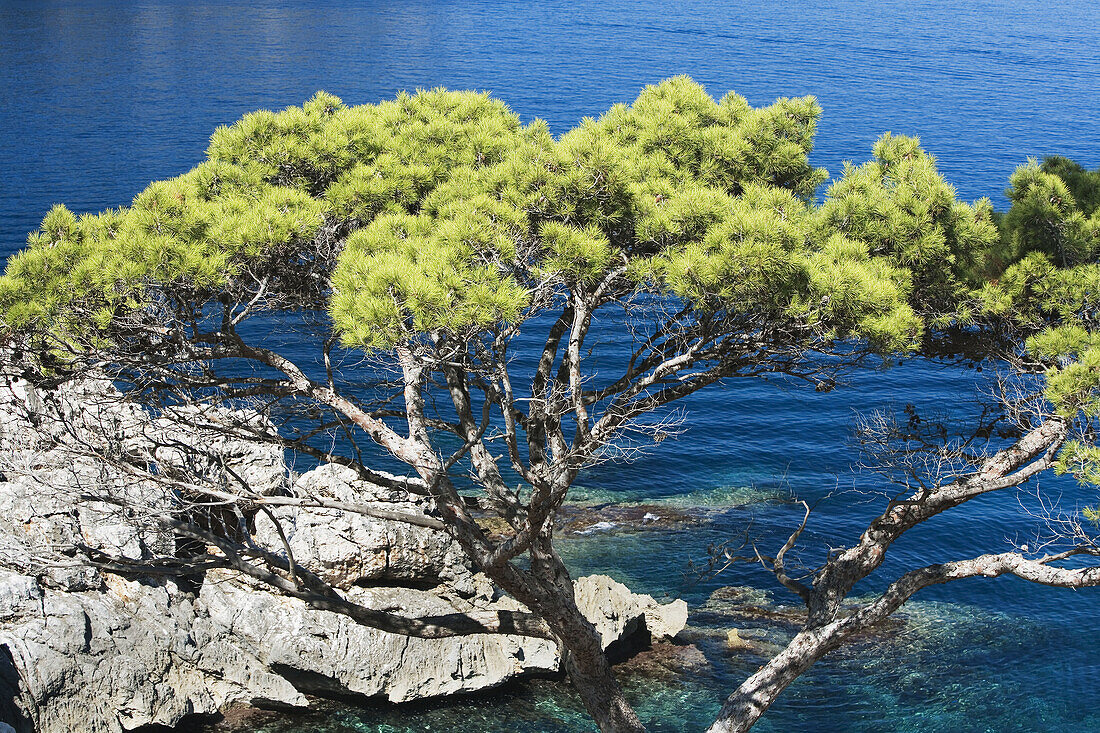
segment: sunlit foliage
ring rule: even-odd
[[[997,229],[989,200],[962,203],[915,138],[886,134],[875,144],[872,161],[847,167],[823,192],[826,172],[808,163],[820,110],[814,98],[783,99],[757,110],[733,92],[717,101],[692,80],[680,76],[646,88],[631,105],[617,105],[555,139],[540,119],[524,124],[503,102],[478,92],[424,91],[375,104],[350,106],[322,91],[300,107],[252,113],[212,134],[206,160],[182,176],[152,183],[125,208],[82,217],[56,205],[0,278],[0,311],[8,329],[42,329],[99,344],[124,317],[165,299],[201,304],[236,299],[243,279],[270,280],[284,307],[328,310],[335,333],[346,346],[379,351],[442,333],[467,339],[503,323],[519,324],[553,302],[546,291],[593,299],[618,275],[635,292],[654,293],[706,313],[748,315],[808,344],[860,338],[885,352],[915,350],[930,331],[1010,323],[1027,341],[1028,354],[1048,365],[1048,396],[1061,411],[1095,413],[1100,354],[1092,336],[1100,281],[1100,175],[1061,157],[1023,166],[1010,178],[1010,209]]]

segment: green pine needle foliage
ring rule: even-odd
[[[957,200],[955,191],[938,172],[934,158],[921,149],[917,138],[886,134],[874,144],[874,159],[860,167],[846,166],[843,176],[831,185],[819,213],[823,227],[865,243],[872,255],[885,257],[894,265],[906,269],[912,276],[911,306],[933,319],[936,326],[950,322],[973,285],[978,284],[983,258],[998,242],[998,232],[992,218],[992,206],[986,198],[970,206]]]
[[[269,278],[277,291],[287,268],[315,264],[322,286],[306,294],[287,285],[280,307],[325,308],[345,346],[378,351],[436,335],[475,338],[505,323],[519,324],[564,293],[581,300],[648,292],[734,323],[770,324],[800,347],[858,338],[887,353],[916,349],[928,333],[947,328],[1007,330],[1027,338],[1022,348],[1046,367],[1046,396],[1059,413],[1091,419],[1100,416],[1100,340],[1095,335],[1100,294],[1100,174],[1060,157],[1022,165],[1009,180],[1010,211],[996,217],[988,200],[962,203],[916,138],[886,134],[876,142],[870,162],[846,166],[819,203],[813,199],[827,173],[808,162],[821,109],[813,98],[783,99],[757,109],[732,92],[717,100],[689,78],[677,77],[645,88],[631,105],[619,104],[555,139],[541,119],[524,124],[504,103],[484,93],[430,90],[356,107],[322,91],[300,107],[252,113],[214,132],[204,161],[182,176],[152,183],[125,208],[80,216],[56,205],[0,277],[0,321],[7,330],[47,332],[90,349],[107,342],[126,319],[167,300],[195,306],[240,298],[245,278]],[[1060,468],[1093,483],[1100,481],[1100,448],[1076,442],[1064,449]]]
[[[1071,177],[1079,194],[1086,197],[1086,206],[1082,210],[1066,181],[1051,170],[1068,169],[1069,161],[1050,166],[1045,162],[1042,168],[1032,159],[1028,164],[1017,169],[1010,179],[1010,188],[1006,193],[1012,205],[1002,222],[1004,234],[1003,255],[1010,263],[1033,252],[1042,253],[1060,266],[1064,267],[1094,261],[1100,252],[1100,212],[1096,212],[1095,192],[1089,190],[1084,172]]]
[[[813,98],[785,99],[757,109],[733,92],[717,100],[686,76],[645,88],[631,105],[617,105],[555,139],[540,119],[524,124],[504,103],[484,93],[429,90],[370,105],[349,106],[327,92],[281,112],[257,111],[213,132],[205,161],[183,176],[151,184],[126,208],[78,218],[62,206],[51,211],[0,280],[0,312],[7,327],[106,338],[119,320],[164,298],[203,303],[235,298],[241,278],[269,275],[276,281],[287,263],[326,262],[322,248],[336,244],[319,303],[286,298],[290,307],[327,307],[339,338],[350,348],[385,349],[439,332],[470,338],[503,322],[518,323],[549,302],[532,294],[548,287],[589,297],[607,281],[672,298],[700,311],[784,324],[784,332],[806,340],[864,339],[886,352],[915,348],[928,329],[1021,310],[1020,298],[1043,287],[1025,267],[992,286],[981,279],[1000,243],[988,202],[961,203],[915,138],[886,135],[876,143],[871,163],[847,167],[819,205],[812,199],[827,173],[808,162],[821,109]],[[1081,307],[1069,282],[1034,311],[1040,317]],[[1086,260],[1093,250],[1077,244],[1067,250]],[[1041,182],[1056,175],[1027,173]]]

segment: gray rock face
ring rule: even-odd
[[[139,407],[126,401],[108,381],[95,379],[69,383],[52,392],[39,390],[22,379],[0,379],[0,505],[0,565],[36,577],[48,586],[73,591],[91,590],[101,585],[100,573],[86,566],[70,563],[57,556],[58,549],[82,545],[126,558],[145,559],[172,549],[172,539],[157,527],[128,516],[120,505],[96,499],[111,497],[139,502],[144,506],[167,507],[173,501],[169,487],[135,479],[109,464],[88,456],[89,450],[113,446],[115,450],[140,453],[147,444],[148,419]]]
[[[256,494],[269,495],[286,488],[288,472],[282,449],[275,445],[225,434],[224,427],[260,436],[274,434],[274,427],[260,416],[221,408],[183,406],[172,408],[144,430],[145,450],[150,451],[158,466],[170,474],[174,468],[186,476],[214,476],[232,485],[239,485]]]
[[[42,590],[34,579],[6,570],[0,569],[0,622],[8,622],[24,614],[34,605],[39,603],[42,598]]]
[[[686,602],[680,599],[667,604],[660,604],[652,596],[632,593],[626,586],[605,575],[593,575],[580,578],[575,581],[575,596],[578,607],[593,623],[600,633],[605,648],[619,639],[635,634],[644,629],[649,631],[653,639],[670,638],[681,632],[686,625],[688,610]]]
[[[19,677],[16,690],[0,691],[0,697],[14,698],[22,710],[22,717],[9,721],[18,731],[118,733],[152,723],[173,724],[189,713],[214,713],[229,703],[260,698],[302,705],[306,700],[283,678],[265,669],[259,662],[244,655],[219,654],[219,646],[203,647],[187,630],[197,625],[205,613],[172,585],[150,586],[105,575],[104,590],[74,593],[37,588],[33,579],[8,573],[0,578],[0,594],[23,600],[0,623],[0,650],[8,654]]]
[[[407,638],[363,627],[338,614],[308,608],[304,603],[252,587],[227,574],[210,573],[196,597],[170,585],[147,585],[104,574],[100,590],[66,592],[43,587],[35,578],[4,571],[0,575],[0,655],[10,655],[18,680],[8,691],[0,681],[0,698],[15,699],[20,714],[1,713],[18,731],[116,733],[151,723],[173,725],[188,713],[212,713],[234,703],[306,706],[302,692],[356,694],[399,702],[484,689],[526,673],[556,671],[561,663],[556,645],[546,640],[494,635],[441,639]],[[506,599],[492,601],[492,587],[479,576],[480,595],[465,600],[451,589],[432,592],[400,587],[351,588],[346,595],[363,605],[413,615],[450,613],[469,608],[516,608]]]
[[[295,561],[311,569],[336,588],[347,589],[356,584],[384,581],[421,585],[447,584],[460,593],[471,594],[474,590],[471,567],[459,545],[442,531],[339,510],[281,507],[256,518],[256,541],[281,554],[286,554],[272,518],[278,521]],[[423,514],[427,503],[361,481],[352,469],[331,465],[322,466],[301,476],[293,486],[297,496],[332,499],[353,504],[366,504],[408,514]]]
[[[149,507],[172,507],[172,487],[137,479],[67,447],[67,436],[56,429],[59,414],[85,444],[113,441],[112,447],[155,460],[165,474],[228,470],[255,495],[285,494],[334,500],[408,513],[428,512],[428,500],[359,481],[355,472],[327,464],[290,481],[281,450],[217,434],[218,420],[250,421],[258,432],[270,427],[246,415],[211,410],[184,428],[167,416],[154,420],[120,398],[110,383],[89,381],[44,394],[18,380],[0,381],[0,678],[0,719],[19,733],[118,733],[151,724],[172,726],[189,713],[213,713],[232,704],[307,705],[303,693],[352,694],[400,702],[485,689],[524,674],[554,672],[561,666],[559,651],[552,641],[504,635],[481,635],[443,639],[407,638],[360,626],[338,614],[315,610],[223,571],[209,571],[196,591],[157,579],[129,580],[85,566],[55,551],[78,543],[127,558],[146,559],[171,553],[174,540],[157,527],[136,522],[116,505],[90,497],[131,497]],[[411,616],[474,610],[523,609],[473,570],[458,546],[445,532],[351,512],[283,506],[272,510],[284,533],[262,514],[256,516],[256,541],[278,554],[287,552],[361,605]],[[635,596],[609,577],[578,580],[578,602],[600,629],[606,645],[645,626],[656,636],[675,634],[683,625],[680,603],[662,607],[648,596]]]
[[[304,603],[227,582],[205,583],[199,601],[217,626],[224,629],[235,644],[306,691],[322,694],[355,694],[401,702],[489,688],[520,674],[557,671],[561,661],[555,644],[547,640],[499,635],[426,639],[403,637],[358,625],[344,616],[309,609]],[[368,607],[393,611],[414,617],[459,612],[466,605],[430,592],[406,588],[355,588],[346,593],[349,598]],[[483,603],[482,608],[495,608],[499,604]]]

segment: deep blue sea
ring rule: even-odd
[[[918,135],[965,200],[988,196],[1002,209],[1008,174],[1029,157],[1063,153],[1095,169],[1100,162],[1100,4],[1083,0],[1060,2],[799,1],[621,2],[350,2],[142,2],[0,1],[0,259],[15,251],[54,202],[80,212],[124,205],[151,180],[177,175],[199,162],[213,128],[254,109],[297,105],[322,88],[354,104],[380,101],[400,91],[439,86],[490,90],[527,120],[541,116],[556,134],[618,102],[630,102],[644,85],[675,74],[690,74],[718,97],[732,88],[758,106],[782,96],[815,95],[824,109],[812,161],[838,175],[844,161],[866,161],[873,141],[884,131]],[[782,597],[765,574],[744,566],[694,587],[683,582],[688,560],[703,558],[708,544],[738,534],[751,520],[757,537],[774,543],[801,518],[798,510],[764,500],[787,491],[814,501],[835,492],[819,506],[806,537],[814,549],[852,543],[878,505],[844,490],[873,480],[854,472],[850,432],[856,411],[907,403],[962,412],[992,375],[910,360],[889,370],[867,373],[829,394],[758,381],[735,381],[694,398],[686,405],[685,432],[630,465],[602,466],[581,479],[580,497],[712,507],[706,525],[640,533],[594,534],[567,542],[564,549],[577,573],[607,572],[641,591],[686,598],[695,610],[720,585],[753,585]],[[826,660],[787,691],[759,725],[759,731],[862,732],[1100,732],[1095,696],[1100,679],[1100,591],[1069,592],[1002,580],[977,580],[930,590],[909,607],[905,625],[879,645],[857,645]],[[473,699],[402,708],[332,705],[319,715],[268,720],[256,729],[276,733],[356,731],[579,731],[592,729],[565,685],[537,680]],[[1035,524],[1021,508],[1029,497],[1012,494],[984,499],[911,533],[893,552],[880,577],[917,565],[1005,549]],[[657,682],[639,678],[627,687],[654,731],[701,730],[755,662],[704,644],[709,666],[699,674]],[[1095,498],[1069,481],[1050,477],[1037,487],[1069,508]]]

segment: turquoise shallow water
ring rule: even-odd
[[[527,119],[543,116],[556,134],[668,75],[689,73],[718,96],[732,88],[759,105],[783,95],[815,94],[825,110],[812,160],[838,174],[843,160],[863,161],[881,132],[917,134],[965,199],[988,195],[1001,207],[1008,173],[1028,156],[1061,153],[1099,167],[1100,11],[1094,2],[938,3],[929,1],[634,3],[348,2],[141,1],[137,2],[2,0],[0,15],[0,258],[14,252],[53,202],[84,212],[127,203],[149,180],[178,174],[197,162],[214,127],[252,109],[298,104],[321,87],[353,103],[374,102],[403,89],[437,86],[490,89]],[[750,522],[762,541],[777,541],[799,518],[795,509],[765,500],[788,491],[813,500],[870,478],[849,473],[855,455],[847,442],[854,411],[891,403],[954,408],[989,376],[912,361],[884,372],[868,373],[828,395],[759,381],[734,382],[694,398],[686,406],[686,433],[628,465],[604,465],[582,477],[578,500],[652,502],[685,509],[705,508],[706,523],[669,530],[588,535],[568,540],[565,551],[577,573],[606,572],[642,591],[684,598],[697,610],[720,584],[749,585],[779,593],[763,573],[744,566],[705,584],[685,582],[687,563]],[[1001,579],[933,588],[909,611],[908,623],[879,646],[857,645],[824,663],[788,691],[759,726],[764,731],[1100,731],[1091,699],[1100,680],[1099,594],[1062,592]],[[269,733],[352,731],[588,730],[569,688],[550,681],[535,681],[477,698],[404,708],[330,706],[309,718],[283,717],[262,724]],[[722,697],[756,662],[723,652],[721,620],[696,613],[697,636],[708,664],[673,680],[631,679],[628,686],[654,731],[694,730],[706,725]],[[1013,495],[989,498],[915,531],[894,549],[882,576],[920,564],[1001,548],[1033,525]],[[807,533],[808,556],[853,539],[874,509],[843,492],[822,504]],[[1041,488],[1070,505],[1092,498],[1067,481],[1044,479]],[[288,330],[283,348],[300,348]]]

